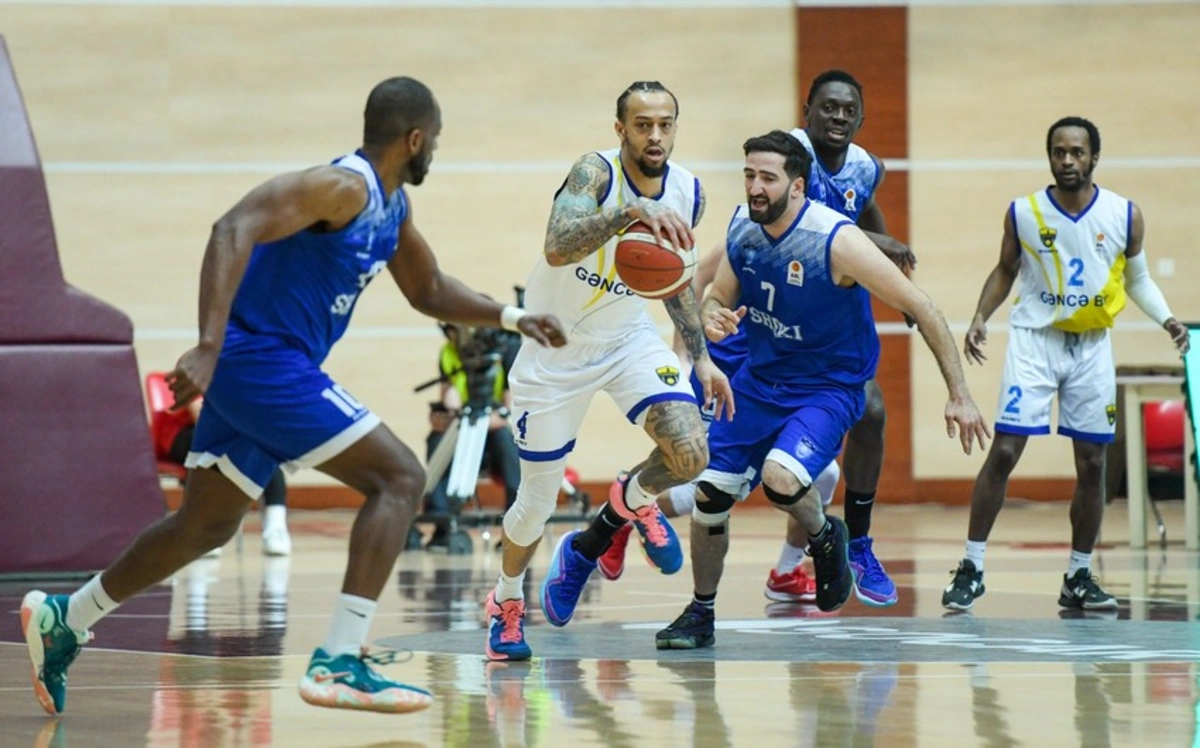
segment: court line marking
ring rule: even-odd
[[[244,174],[273,174],[309,169],[318,162],[193,161],[45,161],[42,170],[50,174],[203,175]],[[1040,158],[971,159],[967,158],[937,159],[885,159],[884,164],[888,170],[919,173],[936,172],[959,172],[1048,170],[1047,160]],[[566,174],[571,164],[567,161],[465,161],[435,162],[432,175],[445,174],[469,175],[486,174]],[[1111,157],[1102,160],[1101,167],[1106,170],[1200,170],[1200,156],[1166,156],[1162,157]],[[742,161],[688,161],[688,167],[697,172],[741,172],[744,165]]]

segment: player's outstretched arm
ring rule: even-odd
[[[203,393],[210,383],[223,342],[231,307],[255,245],[284,238],[318,223],[337,230],[348,223],[366,206],[367,188],[363,179],[348,170],[332,166],[322,166],[276,177],[253,189],[214,224],[202,263],[199,306],[199,344],[184,354],[168,377],[177,409]]]
[[[653,200],[641,198],[622,205],[600,210],[600,201],[612,186],[609,167],[596,153],[589,153],[577,160],[556,197],[548,223],[544,245],[544,251],[548,264],[556,267],[577,263],[594,253],[620,230],[636,220],[644,220],[659,238],[670,240],[675,247],[691,248],[693,241],[690,227],[677,213]]]
[[[663,302],[693,362],[694,371],[704,390],[705,404],[715,402],[714,418],[720,418],[723,412],[731,419],[734,412],[733,394],[729,386],[728,378],[713,363],[708,353],[696,293],[690,285],[682,293]]]
[[[404,296],[416,310],[426,315],[451,323],[474,326],[497,327],[518,331],[542,344],[557,347],[565,345],[566,339],[559,320],[551,315],[528,314],[517,308],[502,305],[472,290],[456,278],[442,273],[430,247],[413,224],[411,203],[409,213],[400,229],[398,247],[389,265],[389,270]]]
[[[705,335],[713,342],[718,342],[735,333],[747,309],[743,306],[734,309],[733,305],[740,296],[740,282],[731,265],[723,242],[722,251],[717,259],[715,274],[702,303],[700,313]]]
[[[989,275],[982,289],[975,313],[965,339],[964,352],[968,361],[983,364],[986,359],[982,349],[987,337],[986,322],[1008,296],[1020,269],[1020,248],[1011,208],[1005,214],[999,262]]]
[[[713,247],[701,257],[690,285],[697,299],[703,299],[706,290],[714,280],[722,258],[726,253],[726,244],[723,239],[719,245]],[[673,349],[682,359],[683,353],[690,353],[677,328],[673,337]],[[701,317],[702,323],[704,318],[701,311]]]
[[[1186,353],[1189,348],[1189,334],[1187,328],[1174,317],[1161,291],[1149,273],[1147,261],[1143,246],[1145,229],[1144,218],[1140,209],[1135,205],[1131,205],[1132,217],[1130,235],[1127,240],[1127,247],[1125,253],[1127,262],[1124,271],[1126,290],[1129,296],[1143,312],[1166,330],[1181,353]]]
[[[916,269],[917,259],[909,247],[888,234],[884,214],[872,196],[871,200],[863,209],[858,218],[857,225],[876,246],[893,262],[906,272]],[[885,178],[886,172],[883,162],[872,154],[879,175],[873,192],[877,193]]]
[[[840,285],[849,286],[858,283],[890,306],[913,317],[919,330],[936,359],[949,391],[949,401],[945,411],[948,435],[960,437],[965,453],[970,454],[975,439],[983,449],[991,434],[969,393],[961,363],[944,317],[929,297],[912,283],[899,269],[882,255],[859,229],[847,225],[838,230],[831,247],[831,279]]]

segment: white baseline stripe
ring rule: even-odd
[[[287,162],[144,162],[127,161],[105,162],[51,161],[43,164],[44,172],[54,174],[208,175],[231,174],[274,174],[310,168],[315,163]],[[1048,166],[1046,159],[883,159],[888,171],[929,172],[965,172],[1046,170]],[[500,162],[496,161],[466,161],[460,162],[434,163],[433,174],[566,174],[571,162],[535,161]],[[1101,163],[1103,170],[1200,170],[1200,156],[1177,156],[1173,157],[1157,157],[1105,158]],[[740,172],[744,166],[742,161],[692,161],[687,164],[692,170],[702,172]]]
[[[305,7],[373,8],[385,7],[436,9],[446,8],[577,9],[612,8],[784,8],[793,6],[812,7],[926,7],[1045,6],[1140,5],[1141,0],[0,0],[0,6],[11,5],[128,6],[144,6]],[[1155,4],[1174,5],[1198,4],[1200,0],[1153,0]]]
[[[442,338],[439,328],[423,326],[360,326],[349,328],[344,337],[348,339],[373,340],[406,340],[426,338]],[[195,328],[147,328],[135,329],[134,337],[136,342],[163,341],[195,341],[197,336]],[[876,322],[876,329],[879,335],[905,335],[920,334],[902,322]],[[1147,319],[1118,323],[1114,332],[1131,332],[1160,331],[1160,327]],[[989,333],[1007,333],[1010,329],[1007,323],[993,323],[988,326]],[[953,332],[964,333],[969,329],[969,322],[953,322],[948,325]],[[658,328],[661,335],[670,336],[674,327],[664,325]]]
[[[971,8],[985,6],[1092,6],[1099,5],[1112,6],[1160,4],[1165,5],[1184,5],[1199,4],[1200,0],[795,0],[795,5],[803,7],[839,7],[843,8],[864,7],[958,7]]]

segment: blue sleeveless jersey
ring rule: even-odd
[[[805,130],[798,128],[791,131],[791,135],[799,140],[812,157],[812,169],[806,183],[806,196],[836,211],[857,224],[862,212],[872,199],[880,179],[879,167],[868,151],[856,145],[850,143],[843,166],[835,173],[829,173],[821,163]]]
[[[385,196],[380,178],[361,151],[333,160],[333,164],[361,175],[367,183],[368,197],[365,207],[350,223],[338,231],[322,232],[306,229],[278,241],[256,245],[234,301],[225,340],[225,351],[251,352],[281,346],[300,351],[310,360],[319,365],[346,329],[358,297],[375,275],[384,270],[397,249],[399,228],[408,214],[407,199],[402,189]]]
[[[739,374],[739,389],[767,399],[810,391],[814,387],[859,388],[875,374],[880,348],[871,311],[869,293],[860,286],[840,287],[830,279],[829,252],[836,231],[851,223],[834,210],[808,200],[790,228],[778,239],[771,239],[762,226],[750,220],[746,205],[739,208],[727,232],[728,258],[742,288],[739,302],[749,308],[743,321],[750,362]]]

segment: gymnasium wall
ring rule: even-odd
[[[865,143],[877,148],[892,164],[883,196],[892,226],[906,232],[921,260],[917,279],[941,306],[961,339],[984,278],[996,259],[1001,215],[1008,201],[1048,182],[1043,143],[1047,124],[1067,112],[1094,117],[1105,138],[1098,182],[1134,197],[1146,212],[1151,268],[1181,318],[1200,318],[1200,302],[1184,281],[1200,270],[1183,227],[1196,201],[1200,150],[1190,138],[1200,109],[1190,86],[1200,75],[1193,41],[1200,32],[1200,9],[1195,4],[997,7],[988,3],[885,9],[896,19],[885,44],[872,41],[873,24],[857,25],[866,41],[805,32],[824,9],[762,2],[741,8],[552,7],[544,8],[330,7],[96,3],[52,5],[0,3],[0,30],[7,38],[46,168],[65,273],[70,280],[133,316],[141,370],[168,369],[195,338],[198,271],[210,224],[248,189],[277,172],[325,161],[358,145],[365,94],[382,77],[406,73],[427,81],[441,100],[445,127],[427,184],[412,190],[415,219],[447,270],[500,299],[524,279],[539,250],[552,194],[579,153],[617,144],[612,127],[615,96],[633,79],[659,78],[681,98],[681,120],[675,158],[701,175],[709,195],[708,216],[697,233],[703,248],[720,240],[730,211],[741,198],[740,143],[747,136],[798,123],[797,78],[811,78],[808,62],[867,57],[879,69],[859,72],[868,80]],[[426,430],[426,395],[412,395],[411,387],[433,375],[440,338],[434,323],[412,312],[385,275],[363,296],[349,334],[328,361],[328,371],[420,452]],[[890,428],[889,481],[963,480],[974,476],[981,458],[962,456],[943,434],[941,378],[923,342],[901,336],[889,341]],[[597,398],[572,461],[585,478],[599,480],[643,457],[649,447],[608,400]],[[1134,308],[1123,317],[1115,338],[1121,363],[1170,362],[1169,342]],[[969,371],[971,387],[986,414],[993,414],[1005,340],[1002,311],[992,325],[989,366]],[[1069,476],[1068,445],[1046,438],[1027,453],[1017,475],[1035,478]],[[903,63],[903,96],[885,75]],[[1159,274],[1161,260],[1174,260],[1174,275]]]

